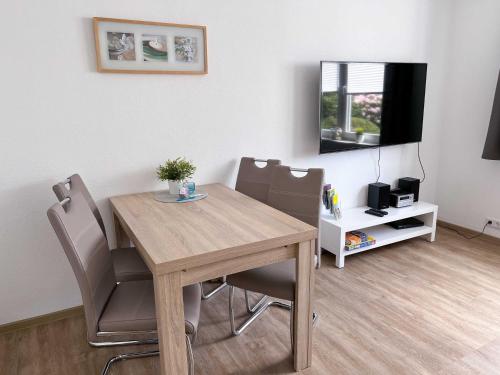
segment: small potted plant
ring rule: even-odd
[[[355,129],[356,138],[356,142],[358,143],[362,143],[364,140],[364,129],[360,127],[359,127]]]
[[[178,158],[171,160],[167,160],[164,164],[159,166],[156,171],[158,176],[159,180],[168,182],[170,194],[177,195],[180,191],[180,185],[194,174],[196,167],[189,161],[184,158]]]

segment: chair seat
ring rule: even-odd
[[[111,254],[116,280],[120,282],[126,281],[143,280],[152,279],[152,275],[149,269],[137,251],[133,246],[129,248],[120,248],[111,250]]]
[[[287,261],[273,264],[241,272],[227,276],[227,283],[236,287],[247,290],[267,295],[276,298],[291,301],[295,301],[295,286],[296,282],[295,271],[295,259]],[[314,264],[318,263],[318,258],[315,254],[314,259]]]
[[[102,332],[120,332],[143,331],[153,331],[157,329],[153,281],[149,280],[136,281],[122,282],[116,286],[99,320],[99,330]],[[183,288],[184,309],[185,321],[185,329],[187,334],[194,334],[198,329],[201,298],[201,290],[199,284],[194,284]]]
[[[227,282],[231,285],[243,289],[267,295],[272,297],[291,301],[295,301],[295,286],[296,282],[295,273],[295,259],[283,262],[277,263],[241,272],[227,276]]]

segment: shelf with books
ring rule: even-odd
[[[364,213],[367,207],[360,207],[344,210],[342,219],[337,220],[327,212],[322,215],[320,230],[320,243],[322,248],[336,255],[336,266],[343,269],[345,257],[354,254],[375,249],[382,246],[412,238],[423,236],[430,241],[434,241],[436,225],[438,206],[424,202],[416,202],[413,206],[402,208],[388,208],[388,215],[381,217],[372,216]],[[350,250],[345,249],[345,237],[347,233],[354,230],[358,230],[363,232],[375,239],[375,243],[366,247]],[[395,229],[386,224],[390,222],[410,217],[414,217],[424,222],[424,226],[404,229]]]

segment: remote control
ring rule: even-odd
[[[382,215],[386,215],[389,213],[386,211],[377,209],[373,209],[373,210],[378,212],[382,214]]]
[[[385,214],[381,212],[379,211],[381,210],[370,209],[368,210],[366,210],[365,213],[379,217],[381,217],[385,216]]]

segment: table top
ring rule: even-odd
[[[221,184],[211,184],[197,187],[200,191],[208,193],[208,198],[199,201],[184,203],[164,203],[154,200],[154,192],[115,196],[110,199],[113,211],[149,266],[156,273],[171,272],[214,262],[220,260],[314,239],[318,236],[316,228]]]

